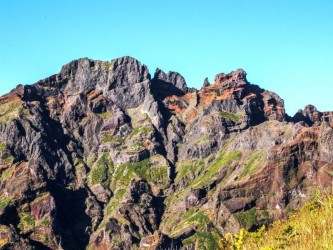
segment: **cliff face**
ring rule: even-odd
[[[316,189],[332,186],[333,154],[333,112],[318,112],[311,104],[291,118],[285,113],[283,100],[276,94],[249,83],[246,78],[246,72],[240,69],[228,74],[218,74],[211,85],[206,79],[200,91],[188,88],[184,78],[176,72],[165,73],[157,69],[152,79],[146,66],[131,57],[124,57],[107,62],[80,59],[63,66],[60,73],[40,81],[33,85],[20,86],[0,98],[0,247],[14,249],[132,249],[136,246],[145,249],[156,249],[160,247],[213,245],[219,237],[227,232],[235,232],[242,227],[253,230],[278,218],[284,217],[289,210],[296,209],[307,200]]]

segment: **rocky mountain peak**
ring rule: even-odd
[[[163,99],[165,95],[184,95],[188,90],[186,83],[186,82],[183,76],[176,72],[170,71],[167,73],[158,68],[157,68],[154,74],[154,76],[152,80],[153,87],[158,93],[158,95],[161,95]]]
[[[302,122],[306,124],[308,126],[314,126],[312,125],[318,126],[322,123],[320,122],[325,122],[332,123],[333,121],[333,116],[332,112],[322,112],[318,111],[316,107],[310,104],[306,106],[305,106],[303,110],[300,109],[294,116],[293,118],[292,118],[294,122]]]
[[[209,79],[208,81],[208,77],[207,76],[204,80],[203,85],[202,83],[202,88],[208,87],[210,84]]]
[[[82,58],[64,65],[59,73],[30,85],[20,86],[0,98],[0,241],[7,249],[132,249],[140,246],[144,249],[170,248],[173,243],[178,248],[185,245],[195,248],[208,238],[213,250],[216,238],[243,228],[251,230],[285,216],[288,210],[296,209],[308,199],[315,188],[331,187],[333,166],[333,112],[320,112],[313,106],[307,106],[292,118],[285,114],[284,102],[277,94],[250,83],[246,79],[246,72],[240,69],[227,74],[223,73],[217,75],[212,85],[206,80],[201,90],[189,89],[183,76],[175,72],[166,73],[158,68],[151,79],[148,68],[132,57],[122,57],[106,62]]]
[[[219,85],[227,86],[228,85],[239,85],[246,84],[247,82],[246,76],[247,74],[243,69],[239,69],[235,71],[233,71],[227,74],[223,73],[217,74],[215,77],[214,84]]]

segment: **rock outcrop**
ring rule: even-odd
[[[241,228],[253,230],[276,219],[285,217],[290,210],[297,209],[308,200],[316,189],[324,189],[331,186],[333,166],[333,112],[320,112],[310,104],[290,118],[286,113],[283,100],[276,94],[248,82],[245,70],[239,69],[228,74],[222,73],[216,75],[214,82],[210,84],[207,78],[200,90],[187,87],[185,79],[177,72],[165,73],[158,68],[152,79],[146,66],[131,57],[123,57],[108,62],[96,61],[85,58],[76,60],[64,65],[59,73],[31,85],[21,85],[0,98],[0,249],[79,249],[154,249],[176,247],[200,248],[200,244],[214,244],[227,232],[235,232]]]

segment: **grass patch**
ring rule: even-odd
[[[1,104],[0,107],[0,124],[7,124],[14,119],[18,117],[20,112],[21,112],[22,106],[22,102],[19,100],[14,100],[9,102]]]
[[[177,163],[176,168],[177,172],[176,181],[180,180],[186,176],[190,174],[193,176],[196,176],[199,171],[204,168],[205,164],[203,159],[198,159],[200,160],[186,160],[179,163]]]
[[[225,249],[241,249],[246,250],[259,249],[263,250],[284,249],[297,250],[320,249],[333,249],[333,198],[332,194],[324,193],[317,193],[313,199],[305,204],[299,211],[294,213],[285,221],[275,221],[266,232],[264,226],[257,232],[251,233],[243,229],[237,234],[229,234],[224,238],[220,238],[225,244]],[[239,248],[235,248],[236,242]]]
[[[110,183],[109,176],[110,171],[112,174],[113,170],[113,165],[108,154],[109,153],[103,153],[101,156],[93,166],[91,172],[91,181],[92,185],[99,184],[106,188],[109,186]]]
[[[30,113],[28,109],[24,108],[23,108],[18,112],[23,116],[28,116]]]
[[[7,180],[10,176],[11,177],[14,171],[14,166],[11,167],[6,169],[2,174],[0,180],[1,178],[1,181]]]
[[[39,223],[44,226],[48,226],[51,225],[50,221],[45,219],[46,220],[43,220]]]
[[[141,127],[144,123],[148,122],[151,123],[151,122],[148,116],[144,113],[142,113],[140,105],[139,107],[133,108],[128,109],[126,110],[128,115],[131,119],[132,126],[135,127],[139,127],[141,124]]]
[[[136,153],[141,152],[144,148],[144,147],[141,141],[136,141],[128,148],[127,152],[130,153]]]
[[[110,143],[120,144],[120,145],[124,143],[124,139],[120,136],[116,135],[112,136],[113,135],[107,135],[102,139],[103,143],[107,143],[112,142]]]
[[[241,116],[237,114],[230,113],[228,112],[223,111],[218,114],[223,117],[228,119],[233,122],[236,123],[240,120]]]
[[[213,125],[215,123],[211,121],[203,121],[205,122],[200,122],[200,125],[209,126]]]
[[[2,159],[6,164],[12,164],[14,161],[14,157],[11,155],[9,155],[5,157]]]
[[[41,201],[45,199],[49,196],[50,196],[50,193],[49,192],[45,192],[45,193],[38,194],[40,195],[34,199],[31,204],[33,204]]]
[[[111,199],[106,209],[108,215],[112,217],[113,215],[114,217],[119,208],[121,200],[122,200],[126,192],[126,189],[118,189],[114,195]]]
[[[202,187],[212,183],[218,178],[223,168],[228,168],[224,170],[226,170],[226,174],[219,184],[219,185],[223,183],[229,175],[230,176],[242,156],[241,152],[237,151],[229,151],[228,149],[233,140],[230,140],[220,151],[217,158],[207,165],[206,167],[203,159],[197,160],[189,160],[181,162],[176,165],[177,174],[176,179],[176,184],[180,181],[185,178],[194,178],[194,180],[184,181],[185,185],[181,190],[178,190],[171,195],[166,197],[165,201],[166,207],[166,214],[169,214],[162,223],[164,228],[167,232],[171,232],[173,227],[173,222],[178,221],[184,216],[178,211],[174,211],[174,204],[177,204],[182,201],[189,190],[202,188]]]
[[[234,216],[240,224],[241,226],[247,230],[251,228],[251,226],[255,224],[257,221],[257,212],[256,208],[252,208],[252,209],[242,212],[235,213]]]
[[[111,62],[105,62],[105,64],[104,64],[107,71],[108,71],[113,68],[113,61],[109,61]]]
[[[103,144],[104,143],[112,142],[113,140],[113,136],[109,135],[107,135],[103,138],[102,142],[103,140]]]
[[[197,144],[201,144],[208,141],[212,140],[208,135],[204,135],[202,136],[196,140],[193,144],[196,145]]]
[[[11,203],[12,199],[11,197],[3,197],[5,198],[0,198],[0,209],[4,209],[6,207]]]
[[[181,217],[181,221],[177,222],[172,226],[175,226],[171,229],[171,233],[170,236],[172,237],[176,237],[189,228],[196,228],[196,230],[204,230],[206,226],[210,221],[208,217],[204,213],[203,211],[196,211],[193,207],[186,212],[186,214]]]
[[[122,164],[117,167],[113,177],[111,186],[113,191],[118,187],[127,187],[132,179],[136,176],[145,179],[149,182],[156,185],[156,184],[160,185],[165,186],[169,183],[168,172],[168,166],[154,166],[151,162],[149,158],[142,161],[130,163]]]
[[[169,172],[168,174],[169,166],[167,160],[161,155],[155,155],[147,159],[137,162],[126,163],[115,167],[115,170],[111,179],[112,181],[110,186],[113,192],[114,192],[114,196],[110,200],[104,211],[105,216],[102,223],[99,226],[99,228],[103,228],[106,224],[109,218],[116,218],[120,224],[126,224],[130,223],[127,220],[117,213],[119,209],[120,203],[125,195],[129,185],[132,179],[136,179],[141,178],[147,180],[151,185],[155,185],[159,188],[165,189],[169,184]]]
[[[219,244],[219,240],[221,236],[220,232],[216,229],[215,229],[210,232],[197,232],[192,236],[182,241],[184,247],[188,247],[191,249],[196,246],[201,250],[213,250],[222,249]]]
[[[153,127],[151,126],[143,126],[135,128],[134,129],[129,137],[130,140],[132,138],[139,135],[144,134],[144,135],[149,133],[153,131]]]
[[[252,174],[254,173],[266,162],[267,156],[265,151],[257,150],[259,151],[256,151],[252,152],[245,164],[245,167],[241,173],[239,177],[241,178]]]
[[[4,150],[6,148],[6,144],[4,143],[0,143],[0,152]]]
[[[225,150],[224,148],[221,153],[209,166],[206,172],[195,179],[191,185],[192,187],[197,189],[202,187],[213,182],[217,177],[221,168],[225,167],[227,165],[231,164],[241,158],[242,154],[242,153],[238,151],[224,152]]]
[[[114,114],[110,111],[105,112],[97,115],[101,118],[104,119],[110,119],[113,115]]]
[[[32,217],[30,213],[22,212],[20,213],[19,214],[20,222],[18,226],[19,229],[24,233],[31,230],[35,228],[35,221],[34,217]]]

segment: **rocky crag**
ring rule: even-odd
[[[333,112],[320,112],[311,104],[290,118],[285,112],[283,100],[276,94],[249,83],[246,78],[246,72],[240,69],[228,74],[218,74],[212,84],[205,80],[200,90],[187,87],[185,80],[180,74],[173,72],[166,73],[158,68],[152,78],[146,67],[132,57],[123,57],[108,62],[80,59],[64,65],[59,73],[31,85],[19,86],[0,98],[0,248],[5,249],[160,249],[175,247],[187,249],[203,249],[216,246],[218,239],[227,232],[236,232],[241,228],[253,230],[276,219],[281,218],[304,203],[316,189],[332,187],[333,155]]]

